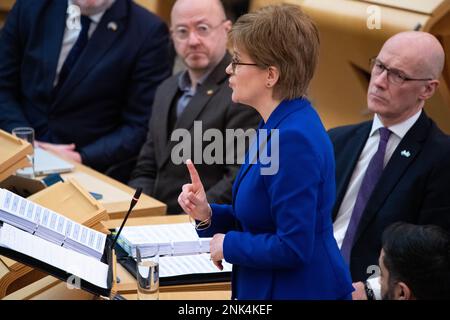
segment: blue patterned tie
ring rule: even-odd
[[[70,51],[60,71],[58,82],[56,88],[55,86],[55,91],[58,91],[60,89],[72,70],[86,45],[89,39],[88,34],[91,22],[90,18],[86,16],[82,15],[81,18],[81,29],[80,33],[76,42]]]
[[[348,227],[341,247],[341,253],[345,260],[349,265],[351,251],[353,244],[355,235],[364,210],[373,190],[379,179],[383,170],[386,148],[391,132],[389,129],[383,127],[379,129],[380,141],[376,152],[370,161],[362,181],[355,203]]]
[[[177,112],[177,117],[181,117],[180,116],[183,112],[191,100],[193,96],[193,92],[190,90],[186,90],[188,91],[184,91],[182,95],[179,99],[177,103],[177,107],[176,114]]]

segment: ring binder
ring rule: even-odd
[[[80,288],[100,296],[109,296],[116,291],[115,253],[112,247],[116,240],[111,235],[107,236],[73,221],[53,211],[13,194],[6,190],[0,188],[0,225],[7,226],[8,232],[2,234],[5,229],[0,229],[0,254],[11,259],[42,271],[64,281],[72,279],[79,279]],[[82,250],[73,239],[74,234],[79,235],[75,238],[88,245]],[[31,248],[42,246],[46,248],[35,253]],[[88,262],[77,264],[77,259],[93,259]],[[31,216],[22,214],[28,209],[33,207]],[[53,260],[60,254],[69,259]],[[53,233],[45,233],[53,225]],[[15,211],[11,212],[12,203],[15,203]],[[1,237],[6,235],[13,235],[10,239]],[[33,246],[27,243],[33,241]],[[133,199],[134,204],[138,199]],[[19,242],[13,242],[18,238]],[[96,254],[101,250],[100,255]],[[61,239],[57,243],[56,239]]]
[[[77,276],[66,270],[59,268],[33,257],[10,248],[8,248],[0,244],[0,255],[6,256],[19,262],[39,270],[55,277],[63,281],[67,281]],[[107,265],[107,272],[105,276],[106,280],[106,287],[102,287],[94,284],[80,277],[80,288],[94,294],[107,297],[111,294],[111,290],[115,284],[113,283],[112,268],[114,262],[112,256],[110,244],[112,241],[109,235],[106,240],[107,245],[106,245],[100,261],[106,265]],[[67,249],[65,250],[72,251]]]

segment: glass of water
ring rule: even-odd
[[[137,264],[136,268],[137,276],[136,275],[137,283],[137,294],[138,300],[159,300],[159,249],[156,245],[153,250],[146,250],[145,254],[138,248],[136,248]]]
[[[12,132],[13,135],[28,142],[32,145],[33,149],[33,150],[32,154],[27,156],[30,164],[29,166],[18,170],[17,171],[16,173],[17,175],[29,178],[33,178],[35,177],[34,166],[34,147],[35,133],[33,128],[29,127],[19,127],[13,129]]]

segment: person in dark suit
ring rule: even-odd
[[[304,95],[313,76],[318,57],[319,39],[318,31],[312,21],[295,5],[268,6],[240,17],[229,34],[234,48],[234,57],[227,69],[233,94],[233,101],[248,104],[257,110],[263,119],[258,128],[257,139],[250,149],[233,186],[233,201],[231,205],[209,204],[199,174],[190,160],[186,162],[191,175],[191,183],[184,185],[178,200],[184,211],[195,220],[199,235],[213,237],[210,244],[211,259],[221,269],[223,259],[233,265],[232,288],[232,298],[243,299],[350,299],[353,290],[349,270],[341,256],[333,235],[331,212],[335,197],[334,164],[332,145],[317,113]]]
[[[225,69],[231,60],[226,48],[228,32],[232,23],[226,19],[224,10],[219,0],[192,0],[186,1],[180,0],[175,3],[172,11],[171,28],[176,51],[188,69],[179,73],[163,82],[157,91],[153,108],[154,112],[149,127],[148,137],[141,151],[129,185],[135,187],[142,187],[144,192],[167,204],[167,210],[169,214],[183,213],[177,202],[180,188],[189,181],[189,175],[183,162],[191,156],[184,154],[180,162],[173,158],[178,155],[177,148],[180,144],[177,133],[185,134],[191,137],[188,145],[200,172],[203,176],[209,200],[220,203],[230,203],[232,183],[240,166],[235,161],[226,161],[228,155],[236,151],[236,158],[239,156],[234,144],[222,144],[224,151],[217,161],[204,161],[203,156],[209,143],[203,139],[202,133],[215,129],[224,137],[226,130],[237,129],[247,130],[256,127],[260,119],[256,112],[248,107],[231,102],[231,90],[228,85]],[[244,139],[245,135],[238,135],[236,139]],[[200,153],[200,157],[194,156]]]
[[[10,131],[16,127],[33,127],[40,146],[70,159],[104,171],[114,164],[136,157],[145,139],[151,108],[156,87],[170,75],[171,64],[168,58],[168,31],[166,25],[156,16],[129,0],[102,0],[93,2],[84,0],[55,1],[49,0],[17,0],[0,35],[0,128]]]
[[[417,225],[400,222],[396,222],[384,230],[382,237],[382,248],[379,258],[381,294],[383,300],[450,300],[450,233],[435,225]]]
[[[374,113],[374,119],[364,123],[336,128],[329,131],[329,135],[334,145],[336,164],[337,198],[333,213],[334,227],[334,234],[342,253],[350,267],[354,284],[357,290],[354,294],[355,299],[366,298],[366,292],[370,289],[374,291],[376,297],[380,298],[377,271],[378,256],[381,248],[381,234],[386,227],[396,221],[403,221],[416,224],[434,224],[450,229],[450,144],[450,140],[426,114],[423,108],[427,99],[432,97],[438,86],[445,59],[443,48],[434,36],[423,32],[404,32],[394,36],[386,42],[376,58],[372,60],[372,70],[368,93],[368,109]],[[370,276],[369,282],[364,281]]]

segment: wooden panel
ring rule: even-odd
[[[74,179],[89,192],[94,192],[102,194],[103,198],[99,201],[107,211],[111,219],[123,218],[128,209],[135,190],[82,164],[73,163],[75,166],[75,171],[67,174],[62,174],[63,179]],[[142,194],[137,204],[133,210],[133,216],[165,215],[167,206],[163,203],[155,199],[144,194]]]
[[[23,158],[21,159],[9,167],[6,168],[2,171],[0,171],[0,182],[5,180],[14,174],[15,174],[18,169],[23,168],[29,166],[30,162],[28,158]],[[1,142],[0,144],[1,146]]]
[[[6,264],[2,260],[2,258],[4,257],[0,256],[0,278],[1,278],[6,275],[6,274],[10,272],[10,270]]]
[[[94,299],[94,295],[82,290],[74,289],[69,289],[65,283],[53,277],[47,276],[27,286],[4,297],[3,300],[90,300]]]
[[[1,10],[5,11],[9,11],[9,10],[15,2],[15,0],[1,0],[0,5],[0,12]]]
[[[349,0],[354,3],[356,2],[365,3],[369,5],[379,5],[385,7],[390,7],[403,10],[410,11],[414,11],[418,13],[430,15],[446,0],[384,0]],[[287,0],[251,0],[251,10],[254,10],[263,6],[285,2],[294,2]],[[314,1],[320,6],[327,0]],[[337,0],[336,3],[342,6],[342,1]],[[305,0],[295,1],[298,2],[302,2]]]
[[[28,199],[36,203],[63,215],[72,220],[92,228],[96,224],[102,221],[108,220],[109,217],[104,208],[85,190],[74,180],[70,180],[63,183],[60,182],[45,189],[29,197]]]
[[[67,288],[66,284],[50,276],[44,278],[3,298],[3,300],[91,300],[95,299],[94,295],[81,290]],[[229,289],[215,290],[209,289],[201,290],[167,291],[162,287],[160,291],[160,300],[229,300],[231,296],[231,292]],[[137,293],[131,293],[129,294],[122,294],[123,297],[129,300],[137,300]]]
[[[221,290],[213,291],[203,290],[201,291],[194,291],[172,292],[160,292],[159,297],[160,300],[231,300],[231,290]],[[137,294],[125,294],[122,296],[128,300],[137,300]]]
[[[170,15],[171,9],[173,5],[175,2],[175,0],[135,0],[135,2],[153,12],[162,18],[165,22],[169,24],[170,22]]]
[[[0,144],[1,148],[0,159],[0,173],[10,169],[11,167],[15,165],[28,155],[32,155],[33,151],[31,144],[8,133],[0,129]]]
[[[135,226],[144,225],[156,224],[179,223],[184,223],[189,222],[189,216],[186,214],[181,214],[179,215],[153,216],[143,217],[139,217],[131,218],[127,221],[126,226]],[[101,223],[108,229],[112,229],[120,227],[123,220],[121,219],[110,219]]]
[[[364,0],[360,2],[366,2],[372,4],[380,5],[385,6],[390,6],[394,8],[402,9],[408,11],[415,11],[421,13],[428,14],[432,14],[441,4],[443,0],[425,0],[427,1],[421,0]]]

